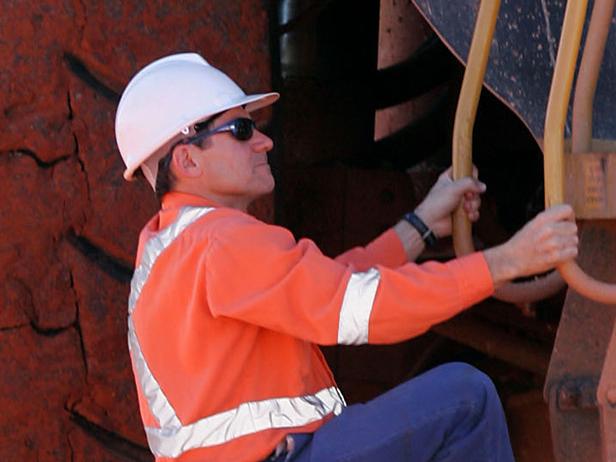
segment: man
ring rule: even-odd
[[[544,271],[577,254],[577,237],[571,209],[561,205],[541,214],[503,245],[443,264],[432,262],[421,265],[410,264],[423,249],[425,242],[451,233],[450,213],[461,201],[471,221],[478,219],[479,195],[486,188],[479,181],[469,178],[454,182],[444,173],[418,208],[366,247],[353,249],[334,259],[326,258],[310,240],[296,241],[288,230],[263,223],[245,213],[249,203],[275,187],[266,156],[274,143],[252,123],[251,112],[278,99],[275,93],[246,96],[235,83],[196,54],[178,54],[154,62],[135,75],[122,95],[116,118],[116,136],[129,179],[138,168],[161,197],[161,210],[142,230],[129,303],[129,345],[136,378],[140,409],[149,445],[159,461],[227,461],[289,460],[300,461],[511,461],[512,456],[501,405],[489,378],[465,364],[443,365],[364,405],[346,406],[317,344],[393,343],[411,338],[490,295],[495,287],[513,278]]]

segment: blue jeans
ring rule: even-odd
[[[279,457],[275,461],[296,462],[403,462],[453,461],[474,462],[507,462],[514,461],[503,410],[492,382],[486,375],[471,366],[460,363],[451,363],[433,369],[395,388],[367,403],[351,405],[339,415],[321,427],[313,434],[293,434],[295,451]]]

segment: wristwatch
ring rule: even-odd
[[[416,229],[419,234],[426,245],[430,247],[434,247],[437,242],[437,238],[433,231],[413,212],[407,212],[403,217],[403,219]]]

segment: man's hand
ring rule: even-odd
[[[493,281],[497,285],[518,277],[527,276],[547,271],[566,261],[576,257],[578,250],[578,238],[573,209],[568,205],[557,205],[546,210],[538,215],[521,229],[507,242],[499,246],[486,250],[484,254],[492,275]]]
[[[451,215],[461,202],[468,217],[472,222],[477,221],[479,217],[480,196],[486,189],[485,185],[476,179],[478,170],[474,169],[474,178],[464,178],[453,182],[451,175],[452,168],[442,173],[425,198],[414,211],[439,238],[451,235],[452,231],[452,224]]]

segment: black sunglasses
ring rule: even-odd
[[[199,124],[195,124],[195,130],[198,132],[193,136],[180,141],[181,144],[197,144],[200,146],[202,141],[209,137],[219,133],[228,132],[236,139],[240,141],[246,141],[252,138],[256,126],[254,121],[248,118],[237,118],[226,123],[212,130],[200,131],[208,123]]]

